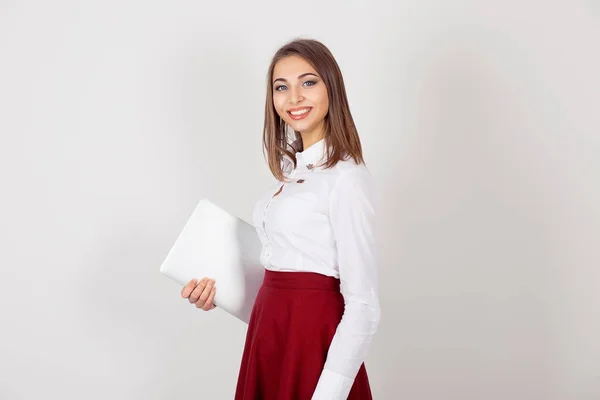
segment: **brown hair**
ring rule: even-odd
[[[299,131],[288,134],[288,125],[278,116],[273,104],[273,73],[276,63],[283,58],[292,55],[299,56],[311,64],[323,80],[326,86],[329,100],[329,107],[325,119],[325,138],[328,158],[323,168],[331,168],[339,161],[352,157],[357,164],[364,163],[361,144],[355,124],[350,111],[341,70],[329,49],[319,41],[310,39],[296,39],[281,47],[274,55],[268,70],[263,137],[263,155],[267,152],[269,169],[278,181],[286,181],[282,163],[285,156],[290,158],[295,168],[296,164],[295,152],[303,150],[302,138]],[[288,135],[293,139],[288,141]]]

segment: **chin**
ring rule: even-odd
[[[287,124],[294,130],[298,132],[302,132],[309,131],[313,128],[314,128],[315,124],[308,122],[310,123],[297,123],[300,121],[290,121],[292,122]]]

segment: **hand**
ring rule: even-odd
[[[216,291],[215,281],[205,277],[198,282],[196,279],[192,279],[182,290],[181,294],[183,298],[187,298],[190,303],[194,303],[196,307],[208,311],[217,307],[213,304]]]

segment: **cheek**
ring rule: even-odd
[[[325,98],[321,101],[319,105],[320,107],[320,113],[324,116],[326,116],[328,112],[329,104],[328,98],[325,95]]]
[[[320,93],[319,94],[319,105],[322,110],[324,109],[325,111],[328,110],[329,102],[327,92],[328,91],[324,90]]]
[[[285,118],[286,114],[283,108],[284,108],[285,101],[279,96],[274,96],[273,99],[273,105],[277,113],[281,118]]]

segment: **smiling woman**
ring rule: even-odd
[[[290,400],[294,399],[367,400],[372,398],[364,361],[370,342],[378,327],[380,311],[377,290],[374,231],[375,218],[373,184],[363,160],[360,141],[348,104],[342,74],[331,52],[320,41],[300,39],[290,42],[277,51],[268,70],[263,141],[271,171],[278,180],[284,182],[273,196],[276,188],[270,188],[256,204],[253,216],[263,247],[261,260],[266,269],[265,280],[255,302],[249,326],[237,386],[235,400]]]
[[[235,394],[235,400],[368,400],[372,398],[369,381],[364,363],[369,345],[378,327],[380,311],[377,289],[375,227],[375,197],[371,176],[363,160],[360,140],[349,108],[341,72],[331,52],[319,41],[302,39],[290,42],[276,52],[268,69],[262,150],[267,152],[269,168],[278,182],[255,203],[253,221],[262,244],[261,261],[265,268],[265,277],[252,309]],[[207,285],[190,283],[182,295],[204,310],[211,309],[216,286],[212,280]]]
[[[282,182],[286,178],[282,168],[285,157],[296,166],[295,153],[309,147],[323,137],[327,137],[329,155],[325,165],[329,168],[349,155],[358,164],[364,163],[361,145],[357,130],[350,111],[342,73],[330,50],[323,44],[315,40],[299,39],[286,44],[276,52],[268,69],[263,140],[263,144],[268,156],[269,167],[275,177]],[[291,143],[288,139],[290,133],[292,137]]]

